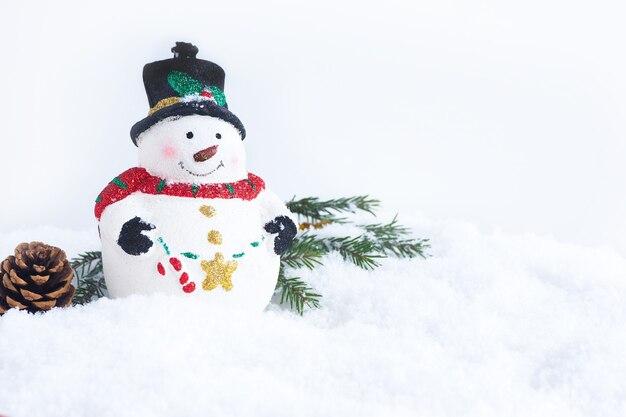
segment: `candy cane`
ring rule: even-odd
[[[173,256],[168,259],[170,264],[177,273],[182,271],[182,273],[179,278],[179,282],[182,287],[182,290],[186,293],[191,293],[196,290],[196,285],[194,281],[189,281],[189,274],[185,271],[182,270],[183,266],[181,260],[178,258]],[[167,256],[171,255],[169,248],[161,236],[157,240],[163,247]],[[157,270],[160,275],[165,276],[166,274],[166,270],[162,263],[158,261],[157,266]]]

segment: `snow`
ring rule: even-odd
[[[413,226],[416,236],[432,238],[431,258],[410,260],[386,259],[382,267],[372,272],[360,270],[331,255],[320,269],[299,273],[324,295],[323,308],[298,316],[273,304],[264,314],[252,316],[219,315],[201,305],[163,296],[103,299],[83,307],[54,310],[42,316],[11,311],[0,319],[0,414],[11,416],[195,416],[218,415],[241,416],[387,416],[626,416],[626,259],[609,248],[580,247],[539,236],[481,232],[470,223],[433,220],[405,213],[400,220]],[[88,233],[58,231],[58,243],[82,251],[72,240]],[[14,246],[15,238],[27,232],[0,237],[1,250]]]

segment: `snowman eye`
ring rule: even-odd
[[[222,137],[223,136],[219,133],[218,133],[215,135],[217,139],[221,139]]]
[[[189,131],[191,132],[187,132],[186,136],[188,139],[192,139],[194,136],[193,132]]]

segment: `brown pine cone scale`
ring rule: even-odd
[[[22,243],[16,247],[14,255],[7,257],[0,265],[0,315],[12,308],[25,309],[31,312],[45,311],[55,307],[64,307],[70,305],[75,289],[71,284],[74,274],[64,251],[59,248],[39,242]]]

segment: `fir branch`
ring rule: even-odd
[[[73,258],[69,263],[75,272],[76,284],[76,290],[73,299],[73,305],[84,304],[101,297],[105,296],[107,291],[104,279],[102,260],[100,251],[91,251],[80,254],[77,258]]]
[[[397,214],[390,223],[384,224],[376,224],[360,225],[372,238],[379,246],[378,251],[386,255],[391,253],[398,257],[405,258],[411,258],[419,256],[423,258],[427,256],[425,250],[430,248],[429,239],[410,239],[404,238],[411,233],[408,228],[398,224]]]
[[[89,251],[81,254],[77,257],[70,260],[70,265],[76,272],[80,267],[81,275],[84,275],[85,268],[92,269],[91,264],[95,262],[95,266],[92,268],[97,270],[102,271],[101,251]]]
[[[281,267],[276,287],[276,291],[280,292],[280,299],[279,303],[282,304],[288,303],[291,310],[295,310],[301,315],[303,315],[305,307],[312,308],[320,308],[319,300],[322,296],[312,291],[315,291],[298,277],[290,278],[285,277],[283,268]]]
[[[430,248],[429,239],[409,239],[407,240],[403,240],[391,242],[380,242],[381,250],[386,254],[391,253],[400,258],[413,258],[418,256],[425,259],[427,256],[426,249]]]
[[[363,235],[356,237],[344,236],[346,237],[321,237],[308,231],[294,238],[290,248],[281,257],[281,263],[286,267],[290,267],[295,269],[305,267],[313,269],[318,265],[322,265],[322,257],[332,251],[336,251],[345,259],[364,269],[373,269],[379,265],[375,259],[384,258],[387,256],[381,250],[376,242]]]
[[[379,246],[373,241],[366,236],[362,235],[357,237],[334,237],[325,239],[326,244],[329,249],[337,251],[344,259],[350,261],[358,267],[368,270],[371,270],[381,265],[375,260],[387,257],[379,251]]]
[[[292,268],[298,268],[305,267],[312,269],[317,265],[322,265],[321,257],[328,252],[323,240],[309,233],[305,233],[295,237],[290,247],[281,257],[281,263]]]
[[[405,236],[409,234],[410,230],[406,227],[402,226],[398,224],[397,215],[387,224],[375,224],[359,225],[363,228],[368,232],[372,234],[372,236],[378,239],[382,238],[391,237],[389,236],[396,238],[400,236]]]
[[[312,223],[323,221],[329,221],[337,223],[347,222],[345,218],[337,217],[335,213],[354,213],[359,210],[375,215],[374,210],[378,208],[380,204],[379,200],[373,199],[366,195],[363,196],[357,196],[332,199],[323,201],[316,197],[309,197],[296,200],[295,196],[286,204],[290,211],[307,222]]]

